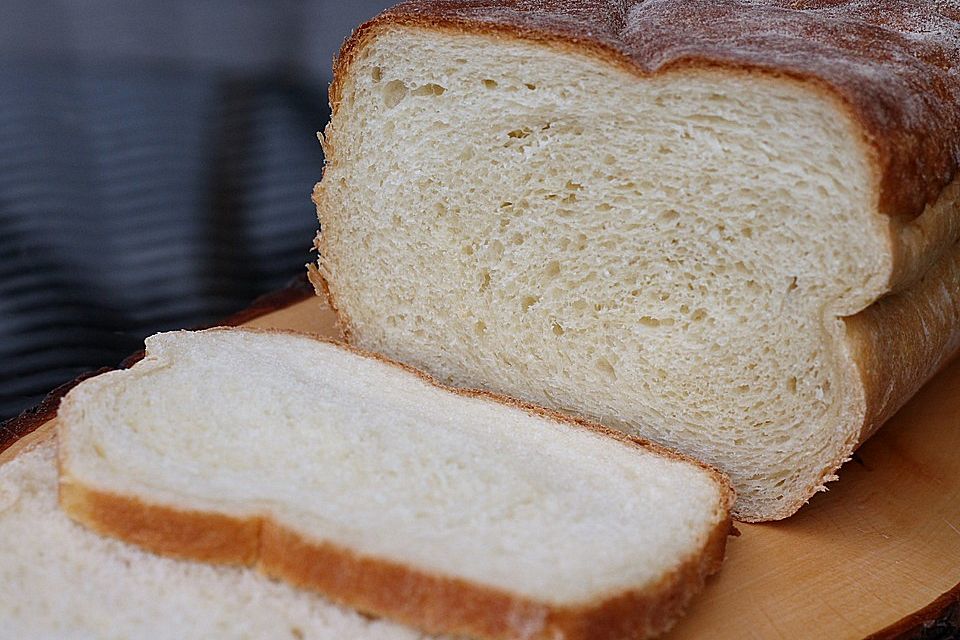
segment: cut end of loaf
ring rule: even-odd
[[[327,132],[328,164],[315,196],[322,229],[319,268],[353,343],[425,369],[450,384],[494,390],[597,420],[703,459],[730,474],[738,493],[737,516],[749,521],[785,518],[816,492],[856,444],[865,415],[864,390],[844,334],[843,317],[858,313],[885,291],[893,268],[888,224],[879,215],[872,153],[844,106],[817,85],[746,71],[685,67],[645,77],[588,51],[512,38],[388,24],[365,31],[338,72],[339,99]]]
[[[164,554],[221,563],[255,564],[264,573],[319,592],[338,602],[433,631],[489,638],[602,638],[619,629],[640,638],[664,629],[722,561],[733,495],[725,479],[714,470],[651,445],[640,444],[617,433],[482,392],[453,391],[406,367],[297,334],[222,329],[157,335],[148,340],[145,358],[128,370],[107,374],[79,385],[65,398],[58,415],[61,462],[61,504],[66,512],[90,528]]]

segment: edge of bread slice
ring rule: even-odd
[[[85,381],[66,396],[58,413],[60,504],[70,517],[96,531],[165,555],[222,564],[246,565],[365,612],[387,616],[433,633],[455,633],[488,638],[644,638],[667,629],[707,577],[720,567],[729,530],[733,491],[723,475],[702,463],[596,425],[483,391],[449,389],[423,373],[378,356],[304,335],[220,328],[204,331],[163,334],[147,339],[146,357],[132,368]],[[643,555],[673,536],[687,541],[684,549],[661,552],[658,574],[630,583]],[[667,468],[685,484],[680,488],[652,479],[628,496],[622,467],[631,464],[640,479],[651,464],[662,475]],[[613,568],[627,575],[594,582],[577,564]],[[465,441],[475,453],[437,463],[445,445]],[[436,508],[419,503],[420,516],[403,516],[408,500],[435,491]],[[404,474],[401,462],[409,440],[422,460],[414,473]],[[435,408],[444,412],[422,438],[414,421]],[[649,549],[629,537],[652,517],[664,519],[648,526]],[[537,514],[544,510],[557,531],[529,529]],[[534,574],[547,573],[558,597],[549,596]],[[205,400],[210,415],[192,414],[191,400]],[[503,475],[494,467],[520,461],[524,467]],[[481,542],[499,550],[476,563]],[[586,517],[600,507],[610,520],[597,523]],[[711,505],[682,510],[708,494]],[[353,473],[347,462],[356,452],[360,473]],[[508,504],[530,487],[543,490]],[[204,430],[220,428],[215,438],[204,441]],[[565,571],[586,581],[556,579]],[[275,459],[277,447],[288,451],[287,458]],[[581,484],[589,502],[575,496]],[[524,437],[543,447],[533,452]],[[600,477],[608,464],[618,472]],[[681,521],[693,532],[675,531]],[[450,516],[457,504],[467,513]]]

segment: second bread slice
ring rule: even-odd
[[[167,555],[221,563],[245,564],[367,612],[386,615],[432,632],[451,632],[491,638],[586,638],[643,637],[666,629],[722,559],[732,498],[726,479],[702,465],[594,426],[478,392],[453,392],[401,366],[302,335],[217,329],[163,334],[147,339],[146,357],[129,370],[108,373],[82,383],[65,397],[59,412],[61,504],[70,516],[98,531]]]

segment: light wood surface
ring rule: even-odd
[[[725,566],[693,604],[688,614],[667,637],[671,640],[743,638],[783,639],[861,638],[877,632],[923,608],[960,583],[960,364],[958,360],[933,380],[840,470],[840,479],[787,521],[760,525],[737,524],[741,536],[730,539]],[[318,299],[310,299],[258,318],[247,325],[301,331],[336,337],[334,314]],[[0,455],[0,463],[36,439],[51,436],[50,422]]]

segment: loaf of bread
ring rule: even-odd
[[[260,639],[307,640],[423,640],[424,636],[409,628],[379,619],[372,619],[245,568],[209,565],[159,556],[111,538],[101,536],[71,521],[57,503],[56,444],[51,441],[24,451],[0,468],[0,584],[4,586],[0,600],[0,637],[4,640],[100,640],[133,639],[165,640]]]
[[[350,342],[422,368],[448,384],[481,387],[589,418],[678,449],[727,471],[738,493],[735,515],[752,522],[787,517],[832,479],[841,463],[960,347],[960,72],[960,9],[956,3],[927,0],[548,0],[487,2],[408,1],[363,26],[343,45],[331,90],[332,119],[325,133],[326,168],[314,195],[321,225],[312,280],[336,308]]]
[[[726,480],[711,468],[609,430],[487,394],[444,389],[416,371],[301,334],[216,329],[162,334],[147,339],[145,358],[130,369],[107,373],[82,382],[65,396],[58,412],[60,504],[70,517],[102,534],[114,536],[160,554],[215,563],[246,565],[365,612],[387,616],[433,633],[453,633],[485,638],[643,638],[666,629],[722,559],[733,498]]]

